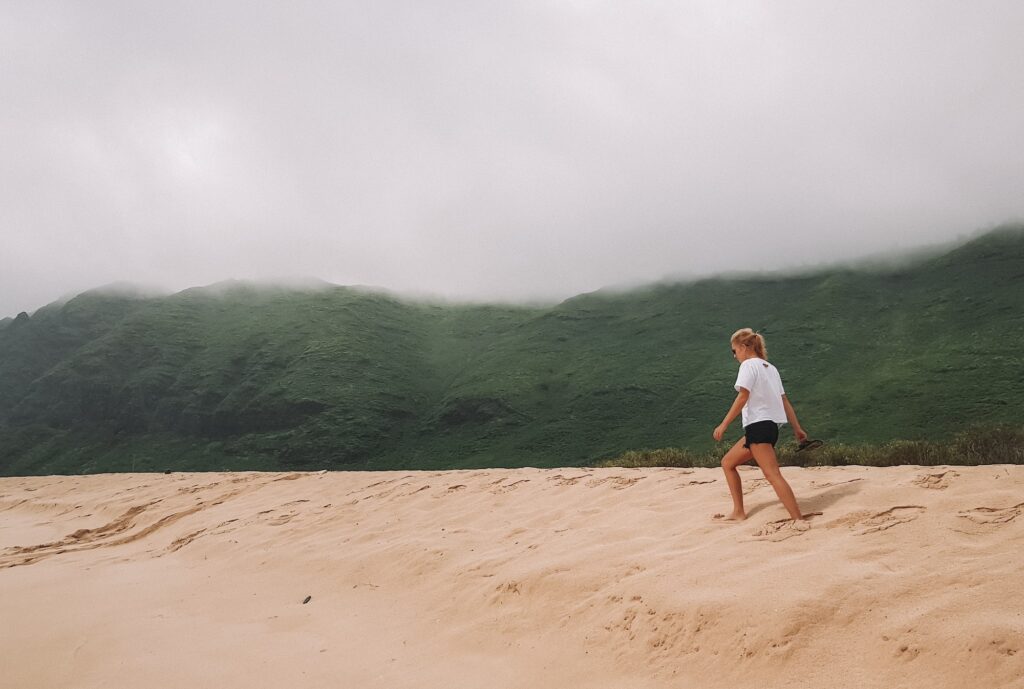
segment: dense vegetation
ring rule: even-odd
[[[964,429],[1022,425],[1024,311],[1024,227],[1007,227],[901,268],[834,268],[793,276],[741,276],[653,286],[629,293],[588,293],[547,308],[414,303],[378,293],[333,286],[284,289],[232,282],[155,298],[123,289],[94,291],[0,323],[0,474],[186,469],[361,469],[593,464],[643,448],[677,447],[696,456],[714,456],[710,433],[732,401],[735,369],[727,338],[739,326],[761,329],[805,427],[835,447],[881,446],[899,441],[952,445]]]
[[[850,445],[829,443],[813,451],[798,452],[797,443],[781,443],[775,450],[781,466],[844,466],[848,465],[893,466],[911,464],[928,466],[949,465],[1024,464],[1024,427],[1002,426],[979,426],[960,431],[942,441],[920,440],[898,440],[875,444]],[[646,467],[656,466],[679,467],[714,467],[719,465],[723,452],[714,450],[696,451],[680,448],[661,448],[650,450],[630,450],[617,457],[600,462],[601,466]]]

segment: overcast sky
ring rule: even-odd
[[[919,1],[653,2],[522,1],[139,2],[0,1],[0,316],[31,310],[67,293],[124,280],[178,289],[222,280],[300,276],[464,299],[552,299],[612,285],[731,270],[798,267],[943,242],[1024,214],[1024,2]]]

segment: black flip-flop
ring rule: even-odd
[[[799,442],[796,452],[802,452],[808,450],[813,450],[821,447],[825,443],[821,440],[804,439],[806,440]]]

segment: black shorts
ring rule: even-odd
[[[776,422],[769,420],[754,423],[744,427],[745,439],[744,447],[749,449],[751,444],[769,443],[774,447],[778,441],[779,431],[779,426]]]

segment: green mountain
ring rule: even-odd
[[[95,290],[0,323],[0,474],[182,469],[359,469],[577,465],[595,462],[630,449],[672,446],[704,450],[712,447],[711,432],[731,403],[735,367],[727,337],[739,327],[751,326],[766,334],[770,359],[778,366],[803,424],[816,436],[851,444],[904,439],[943,439],[970,425],[1021,422],[1024,375],[1024,226],[1004,227],[940,254],[897,268],[835,268],[793,276],[753,275],[654,285],[633,292],[583,294],[551,307],[427,304],[347,287],[279,288],[232,282],[157,297],[120,288]]]

